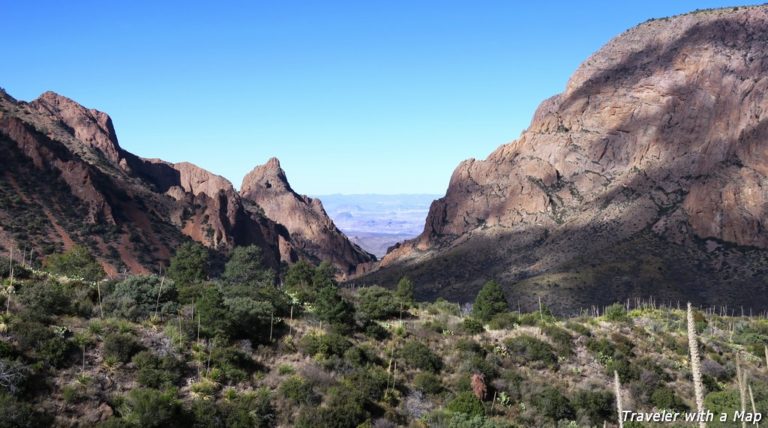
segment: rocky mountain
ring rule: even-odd
[[[244,177],[240,190],[242,198],[253,202],[261,208],[267,217],[275,219],[286,227],[296,248],[316,262],[329,261],[342,270],[345,274],[354,273],[357,265],[373,261],[375,257],[351,242],[335,225],[324,209],[320,200],[297,194],[290,186],[277,158],[271,158],[266,164],[256,167]]]
[[[7,254],[12,246],[18,254],[31,252],[37,260],[52,252],[68,248],[78,243],[89,247],[109,274],[114,275],[122,271],[138,273],[158,270],[168,261],[178,243],[190,238],[218,251],[226,251],[237,245],[257,244],[263,248],[267,263],[275,268],[302,258],[314,259],[323,247],[343,276],[359,261],[370,261],[366,254],[359,254],[342,247],[346,238],[336,232],[329,241],[343,249],[315,244],[311,239],[322,239],[323,229],[310,236],[298,235],[294,238],[282,222],[292,220],[290,215],[282,219],[280,211],[270,211],[277,217],[269,218],[255,202],[242,198],[228,180],[189,163],[171,163],[156,159],[143,159],[120,148],[110,116],[102,112],[84,107],[72,100],[49,91],[30,103],[19,101],[0,91],[0,205],[0,245]]]
[[[494,277],[502,283],[511,305],[534,306],[538,299],[559,310],[572,310],[634,297],[765,307],[768,303],[766,276],[768,269],[766,216],[768,205],[768,6],[700,11],[675,17],[648,21],[619,35],[585,61],[571,77],[564,92],[541,103],[528,129],[517,140],[501,146],[484,160],[465,160],[454,171],[446,195],[432,203],[423,234],[391,251],[363,282],[393,283],[403,273],[412,277],[422,298],[441,296],[463,301],[472,299],[483,282]]]

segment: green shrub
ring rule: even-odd
[[[606,307],[604,314],[605,318],[610,321],[623,321],[627,320],[627,313],[623,304],[619,303],[616,303]]]
[[[127,393],[124,397],[120,409],[120,413],[125,421],[131,425],[141,427],[182,427],[186,426],[181,406],[172,391],[162,392],[154,389],[144,388],[136,388]]]
[[[488,325],[491,330],[510,330],[514,328],[519,324],[519,316],[515,313],[509,312],[506,312],[495,315],[489,322]]]
[[[431,427],[469,428],[516,428],[516,426],[507,422],[497,418],[491,419],[484,416],[474,415],[439,410],[431,413],[425,417],[425,422]]]
[[[440,377],[430,372],[419,372],[414,378],[414,388],[427,394],[438,394],[443,391],[443,387],[442,382]]]
[[[485,376],[486,381],[489,381],[498,375],[498,369],[497,365],[491,362],[488,358],[495,360],[496,356],[494,355],[487,358],[482,355],[474,354],[464,358],[461,367],[461,371],[468,374],[481,373]]]
[[[580,390],[574,395],[573,403],[579,414],[584,416],[590,420],[593,425],[598,426],[604,421],[612,421],[616,420],[615,399],[614,393],[602,390]]]
[[[606,358],[611,358],[616,353],[616,349],[614,345],[608,340],[604,338],[596,339],[592,338],[586,342],[586,348],[595,355],[598,359],[602,361]]]
[[[190,409],[191,416],[194,421],[193,428],[218,428],[223,426],[224,417],[219,408],[213,400],[207,399],[197,399],[191,402]]]
[[[220,377],[216,380],[222,383],[228,383],[232,384],[241,382],[247,380],[250,374],[261,368],[258,364],[254,362],[250,355],[238,349],[231,347],[216,347],[211,352],[211,356],[210,365],[220,373]]]
[[[133,356],[132,360],[138,371],[137,376],[137,380],[140,385],[153,388],[164,388],[173,386],[180,381],[185,366],[184,362],[170,355],[159,357],[148,351],[142,351]]]
[[[465,318],[462,323],[462,330],[468,334],[478,334],[484,332],[485,330],[482,322],[472,318]]]
[[[389,379],[389,374],[383,368],[376,366],[371,366],[367,368],[358,368],[344,378],[342,383],[359,394],[363,400],[377,401],[381,399],[383,395]]]
[[[62,367],[70,361],[70,357],[75,350],[71,342],[66,339],[66,331],[55,332],[54,330],[38,322],[32,321],[17,321],[12,324],[12,330],[22,352],[28,354],[32,354],[44,362],[55,367]]]
[[[225,407],[225,426],[232,427],[247,427],[266,428],[274,426],[276,416],[269,391],[265,389],[260,389],[252,393],[244,393],[229,401]]]
[[[45,260],[44,265],[45,269],[54,274],[77,278],[81,278],[88,281],[96,281],[104,278],[105,274],[102,268],[95,259],[85,247],[80,245],[76,245],[69,250],[61,254],[55,254],[48,256]]]
[[[394,293],[382,287],[375,286],[369,287],[358,289],[358,294],[359,304],[358,313],[363,320],[382,320],[397,317],[400,311],[401,303]]]
[[[475,416],[481,416],[485,414],[485,409],[483,404],[472,392],[466,391],[460,393],[447,404],[446,409],[450,411]]]
[[[10,395],[0,392],[0,428],[27,428],[52,426],[54,420],[53,416],[37,411],[34,406],[24,401],[18,400]]]
[[[53,281],[46,282],[37,282],[21,287],[18,296],[19,301],[25,305],[26,313],[39,320],[47,320],[50,316],[70,313],[72,308],[72,304],[70,296],[73,293],[57,282]]]
[[[299,405],[317,405],[320,397],[315,394],[311,384],[301,377],[294,375],[285,380],[279,387],[279,393],[280,395],[294,404]]]
[[[455,347],[456,350],[462,353],[471,354],[484,354],[484,350],[477,341],[469,338],[462,338],[457,341]]]
[[[572,321],[569,321],[564,324],[566,328],[575,332],[582,336],[591,337],[592,335],[591,330],[587,327],[580,323]]]
[[[472,311],[474,317],[484,322],[489,322],[495,315],[509,311],[508,304],[499,284],[494,281],[488,281],[479,292],[475,300]]]
[[[574,410],[569,400],[556,389],[549,387],[539,393],[534,395],[532,401],[534,405],[542,415],[553,420],[555,422],[565,419],[572,420],[575,416]]]
[[[427,312],[433,315],[436,315],[442,313],[450,315],[459,316],[460,314],[460,309],[458,305],[454,303],[449,302],[442,298],[437,298],[435,301],[427,306]]]
[[[341,357],[352,345],[348,340],[339,334],[335,333],[329,333],[327,334],[307,334],[299,341],[299,349],[303,354],[311,356],[319,355],[323,357],[327,358],[333,355]]]
[[[123,363],[129,362],[134,355],[141,351],[142,347],[138,340],[133,335],[126,333],[111,333],[104,338],[104,352],[106,357],[113,357]]]
[[[364,406],[365,400],[360,394],[348,388],[343,388],[331,387],[328,392],[326,402],[323,406],[317,407],[304,407],[299,414],[295,426],[298,428],[308,428],[327,427],[331,428],[356,427],[365,421],[370,416]]]
[[[82,400],[83,396],[83,392],[80,386],[76,384],[66,385],[62,388],[62,397],[65,402],[69,404],[73,404],[78,402]]]
[[[688,409],[684,402],[676,395],[675,391],[670,388],[662,386],[655,389],[651,395],[651,403],[658,409],[664,409],[680,411],[684,411]]]
[[[116,316],[135,321],[147,319],[157,311],[159,316],[166,316],[177,313],[178,305],[176,288],[172,280],[163,279],[155,275],[149,276],[133,276],[114,284],[113,288],[109,294],[103,298],[103,306],[105,310]]]
[[[554,349],[547,343],[533,337],[526,335],[522,335],[507,339],[504,343],[508,350],[510,356],[516,363],[527,364],[538,368],[547,367],[557,367],[557,358],[554,353]]]
[[[0,394],[7,393],[14,395],[20,394],[23,390],[28,377],[32,371],[20,361],[0,357]]]
[[[637,367],[633,365],[629,358],[622,354],[617,353],[605,363],[605,371],[606,375],[611,376],[615,372],[617,372],[622,383],[627,383],[639,377],[639,371]]]
[[[400,351],[400,355],[405,361],[408,366],[422,370],[437,373],[442,369],[442,359],[437,355],[427,346],[421,342],[413,341],[407,341]]]
[[[570,333],[566,330],[551,324],[549,324],[542,327],[542,332],[550,338],[554,343],[557,351],[560,356],[567,357],[573,354],[573,339]]]

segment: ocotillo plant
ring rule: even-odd
[[[756,409],[753,392],[752,391],[751,385],[747,384],[748,388],[749,398],[750,398],[751,406],[753,414],[757,414]],[[759,423],[757,423],[756,424],[759,428]]]
[[[739,389],[740,399],[740,409],[742,413],[746,411],[746,403],[747,389],[746,385],[747,375],[745,371],[741,369],[739,354],[737,352],[736,361],[737,377],[737,381]],[[745,428],[746,426],[746,421],[742,421],[742,427]]]
[[[621,396],[621,386],[619,376],[617,371],[614,371],[614,385],[616,400],[616,404],[618,416],[619,428],[623,428],[623,412]]]
[[[692,306],[690,302],[688,302],[687,309],[687,324],[690,356],[691,368],[693,379],[696,405],[699,415],[703,415],[704,409],[704,392],[700,367],[700,361],[699,357],[697,336],[694,319]],[[698,424],[702,428],[706,427],[706,424],[702,419]]]

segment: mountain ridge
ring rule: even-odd
[[[6,163],[0,171],[0,180],[6,183],[0,204],[0,215],[6,227],[0,228],[0,243],[7,254],[11,245],[19,252],[26,246],[32,247],[39,256],[70,247],[77,243],[86,245],[96,255],[108,274],[114,275],[122,271],[141,273],[163,270],[178,243],[190,238],[216,251],[227,251],[235,246],[255,244],[262,248],[268,265],[279,271],[281,263],[291,263],[303,258],[317,259],[300,248],[278,217],[290,213],[272,212],[277,218],[267,218],[253,201],[245,201],[227,179],[187,162],[170,163],[162,160],[141,158],[121,148],[110,117],[106,113],[87,108],[68,98],[49,91],[29,103],[18,101],[2,90],[0,94],[0,137],[6,157],[15,161]],[[333,261],[343,278],[358,261],[368,261],[370,256],[353,248]],[[29,221],[39,224],[39,229],[25,230]],[[49,174],[46,182],[35,175],[42,171]],[[341,235],[335,239],[343,243],[347,238]],[[56,187],[59,191],[54,195],[49,187]],[[74,213],[83,208],[88,214]],[[335,254],[332,247],[327,253]]]
[[[447,297],[468,302],[486,279],[500,279],[510,300],[533,306],[539,296],[550,296],[552,306],[569,309],[598,304],[658,293],[672,299],[692,298],[702,303],[714,302],[718,292],[732,294],[735,302],[765,305],[768,301],[750,299],[751,294],[765,292],[764,274],[768,236],[764,226],[768,164],[768,122],[764,116],[768,63],[761,53],[768,47],[768,7],[756,7],[714,10],[649,21],[622,33],[585,60],[570,78],[564,92],[541,102],[527,130],[515,141],[499,147],[484,160],[467,159],[453,173],[446,195],[432,203],[423,234],[396,247],[360,281],[393,284],[399,275],[410,275],[420,286],[421,298]],[[644,272],[635,259],[651,256],[655,273]],[[645,252],[632,250],[646,246]]]

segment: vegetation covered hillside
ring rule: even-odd
[[[697,410],[690,366],[686,310],[633,302],[617,304],[595,313],[567,319],[554,318],[545,306],[532,313],[510,312],[497,283],[487,283],[471,308],[440,300],[430,303],[413,303],[413,284],[405,277],[394,292],[377,286],[352,290],[337,287],[330,267],[298,263],[282,274],[283,283],[261,265],[256,247],[236,247],[221,274],[212,279],[206,250],[191,243],[179,248],[166,276],[133,276],[117,281],[94,281],[104,273],[82,247],[48,259],[45,266],[34,268],[1,260],[2,290],[0,324],[0,427],[71,426],[133,427],[366,427],[566,427],[617,426],[614,374],[618,375],[623,410]],[[731,311],[730,307],[695,311],[692,318],[700,340],[699,352],[705,407],[715,413],[744,409],[768,410],[768,372],[767,367],[768,319],[747,316],[720,316]],[[707,426],[736,426],[715,421]]]

